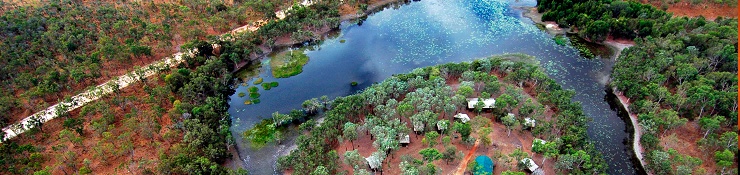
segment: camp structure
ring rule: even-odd
[[[375,171],[379,169],[381,167],[382,163],[379,157],[378,157],[374,154],[366,158],[365,159],[367,160],[368,164],[371,169],[371,170]]]
[[[474,175],[493,174],[493,170],[495,169],[495,165],[493,161],[487,156],[483,155],[480,155],[475,158],[475,161],[480,168],[479,170],[477,167],[473,173]]]
[[[483,109],[489,109],[494,108],[495,103],[495,99],[491,98],[486,99],[474,98],[469,98],[467,99],[468,103],[468,109],[474,109],[476,104],[480,101],[481,101],[485,104],[484,105]]]
[[[408,145],[410,142],[410,136],[407,134],[399,134],[399,141],[400,145],[404,147]]]
[[[463,113],[459,113],[455,115],[454,118],[459,119],[464,123],[468,122],[470,119],[468,115]]]
[[[531,172],[535,172],[539,167],[532,159],[528,158],[525,158],[521,160],[521,164],[522,163],[526,165],[528,170]]]
[[[534,128],[536,124],[536,121],[534,119],[530,118],[526,118],[524,119],[525,123],[524,121],[524,126],[526,126],[530,128]]]

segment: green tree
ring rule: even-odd
[[[365,158],[361,156],[357,150],[351,150],[353,151],[348,151],[344,153],[344,163],[351,167],[355,168],[356,171],[358,167],[358,166],[365,165]]]
[[[731,167],[734,163],[733,161],[735,156],[733,152],[727,149],[723,150],[725,151],[719,151],[715,152],[715,156],[714,157],[716,162],[718,166],[722,167],[721,174],[725,174],[725,169]]]
[[[354,149],[353,141],[357,139],[358,137],[357,129],[357,125],[353,123],[349,122],[348,122],[344,124],[343,133],[344,138],[351,141],[351,145]]]
[[[720,138],[721,145],[726,149],[733,150],[737,150],[738,136],[738,135],[736,132],[730,131],[722,134]]]
[[[443,157],[443,154],[438,151],[437,149],[433,148],[427,148],[420,150],[418,153],[422,155],[423,159],[429,162],[440,159]]]
[[[469,124],[465,123],[455,122],[454,124],[454,128],[456,132],[460,133],[462,140],[466,140],[470,135],[472,130]]]
[[[526,175],[526,173],[522,172],[515,172],[509,171],[505,171],[500,175]]]
[[[515,98],[511,96],[508,94],[503,94],[496,99],[495,107],[500,109],[504,109],[508,111],[511,111],[511,108],[516,107],[518,103]]]
[[[516,118],[515,116],[511,115],[507,115],[502,118],[502,123],[506,126],[508,131],[507,133],[507,137],[510,136],[511,131],[512,129],[512,127],[514,127],[519,123]]]
[[[326,167],[322,166],[318,166],[310,175],[329,175],[330,173],[328,169]]]
[[[714,130],[719,128],[721,123],[724,121],[725,121],[725,117],[721,116],[715,116],[713,117],[702,117],[699,121],[701,128],[705,130],[705,134],[704,134],[703,138],[706,138],[707,135]]]
[[[492,129],[488,127],[484,127],[479,130],[478,129],[478,134],[483,145],[485,147],[492,144],[491,136],[490,138],[489,135],[492,131]]]
[[[442,159],[444,159],[446,163],[447,165],[448,163],[454,161],[457,157],[457,149],[455,146],[451,145],[445,147],[445,150],[442,156]]]
[[[671,109],[664,109],[666,110],[662,110],[655,116],[659,119],[659,123],[664,127],[662,136],[663,134],[664,136],[666,131],[674,129],[685,124],[688,120],[684,118],[679,117],[677,112]]]
[[[540,143],[542,142],[535,142],[533,145],[532,150],[543,155],[542,166],[545,162],[547,158],[551,158],[556,156],[559,154],[559,150],[557,146],[557,143],[553,142],[547,142],[543,144]]]
[[[432,131],[431,132],[427,132],[425,135],[426,140],[428,143],[430,148],[437,144],[437,141],[440,135],[436,132]]]

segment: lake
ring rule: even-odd
[[[278,82],[280,86],[267,90],[260,89],[260,104],[245,105],[244,101],[250,99],[249,95],[242,97],[237,96],[240,91],[248,94],[247,87],[257,78],[235,87],[237,92],[231,98],[229,111],[233,120],[232,131],[246,169],[254,174],[274,174],[276,158],[281,154],[286,154],[293,142],[288,139],[281,145],[272,144],[260,149],[252,149],[241,137],[241,133],[263,119],[271,117],[272,112],[288,113],[291,109],[300,109],[303,101],[325,95],[332,98],[351,94],[393,75],[408,72],[415,68],[451,62],[469,61],[493,55],[509,53],[523,53],[535,56],[548,74],[565,88],[575,90],[576,94],[573,100],[581,102],[586,115],[593,119],[589,124],[588,134],[609,164],[608,174],[637,174],[631,149],[627,143],[630,135],[624,121],[608,102],[606,86],[614,59],[584,59],[573,47],[557,45],[549,34],[538,29],[531,20],[523,16],[519,7],[531,7],[536,5],[536,0],[469,0],[461,1],[423,0],[393,5],[371,15],[361,22],[342,22],[339,31],[326,38],[322,43],[304,48],[292,48],[287,51],[299,49],[310,58],[300,74],[286,78],[273,78],[268,59],[263,59],[263,65],[252,72],[252,77],[260,77],[265,82]],[[293,137],[298,133],[288,133],[287,137]],[[358,82],[357,86],[351,86],[350,82]]]

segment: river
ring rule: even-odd
[[[573,47],[557,45],[549,34],[536,28],[531,20],[523,16],[519,7],[536,6],[536,0],[470,0],[460,1],[425,0],[410,2],[404,5],[393,5],[370,15],[362,23],[343,22],[338,32],[326,38],[322,43],[303,50],[310,60],[303,68],[303,73],[287,78],[273,78],[268,59],[263,59],[263,66],[254,69],[253,77],[260,77],[266,82],[278,82],[280,86],[267,90],[260,89],[260,104],[244,105],[250,96],[238,97],[239,92],[247,92],[247,88],[256,78],[235,88],[237,92],[231,98],[229,111],[233,119],[232,130],[245,168],[253,174],[274,174],[276,156],[286,153],[292,143],[289,139],[281,145],[272,144],[260,149],[253,149],[241,138],[241,133],[262,119],[270,117],[272,112],[286,113],[292,109],[298,109],[305,100],[326,95],[331,98],[352,94],[375,82],[379,82],[394,74],[405,73],[415,68],[451,62],[468,61],[497,54],[514,53],[523,53],[535,56],[548,74],[565,88],[575,90],[576,94],[573,100],[581,102],[586,115],[593,119],[589,124],[588,135],[609,164],[608,174],[637,174],[628,140],[630,135],[624,120],[619,117],[615,107],[609,105],[606,86],[614,59],[584,59]],[[287,137],[292,139],[297,133],[288,133]],[[351,86],[350,82],[357,82],[358,86]]]

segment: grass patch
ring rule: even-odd
[[[240,97],[243,97],[247,95],[245,94],[247,93],[242,92],[238,93],[239,98]]]
[[[279,54],[275,56],[270,59],[270,65],[272,69],[272,75],[277,78],[285,78],[293,76],[302,73],[302,68],[309,60],[308,56],[301,50],[298,50]]]
[[[259,78],[253,82],[254,85],[258,85],[262,83],[263,82],[263,78]]]

